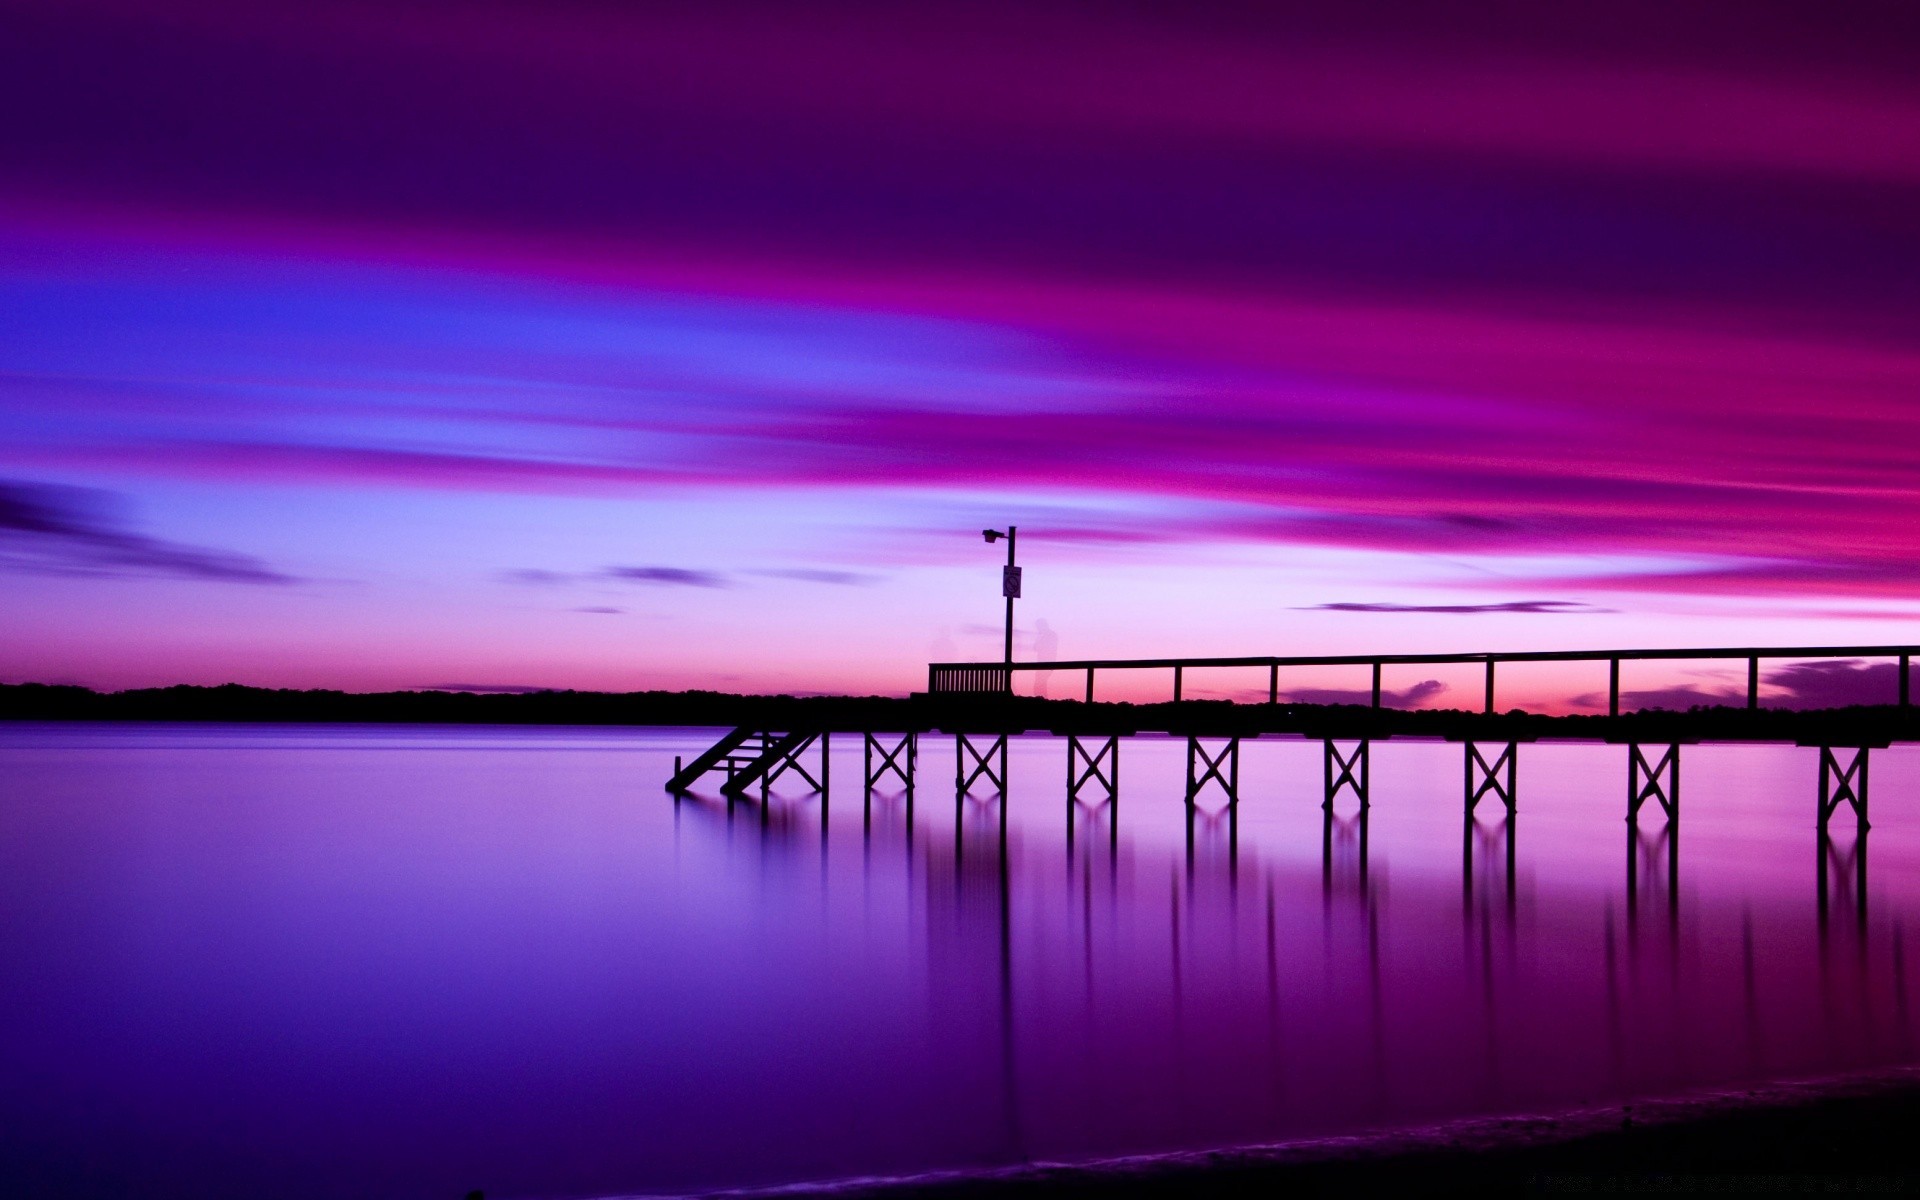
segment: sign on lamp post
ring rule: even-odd
[[[983,530],[984,540],[990,544],[1002,538],[1006,538],[1008,545],[1007,563],[1003,569],[1002,593],[1005,600],[1004,661],[1010,665],[1013,661],[1013,623],[1014,601],[1021,596],[1022,571],[1015,563],[1017,527],[1010,525],[1005,533],[993,529]],[[1011,671],[1008,675],[1008,687],[1011,691]]]

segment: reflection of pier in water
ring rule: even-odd
[[[1157,838],[1122,837],[1113,786],[1089,783],[1067,801],[1067,844],[1047,835],[1059,799],[1022,807],[1003,791],[956,794],[952,811],[892,779],[831,815],[818,793],[681,799],[686,831],[730,832],[727,853],[757,855],[762,874],[797,880],[834,878],[906,904],[924,977],[928,1027],[945,1048],[942,1083],[982,1118],[980,1154],[1021,1156],[1058,1105],[1124,1114],[1145,1101],[1108,1060],[1125,1044],[1158,1065],[1157,1085],[1201,1111],[1223,1074],[1247,1112],[1289,1112],[1332,1086],[1358,1120],[1392,1118],[1401,1099],[1433,1083],[1412,1066],[1411,1038],[1453,1033],[1441,1056],[1472,1103],[1495,1105],[1523,1089],[1541,1051],[1516,1031],[1536,1023],[1553,990],[1531,940],[1541,915],[1517,839],[1519,796],[1498,750],[1479,749],[1497,781],[1474,810],[1462,796],[1460,874],[1390,882],[1374,823],[1388,810],[1369,802],[1355,745],[1340,746],[1336,794],[1320,807],[1317,845],[1282,853],[1241,824],[1248,815],[1216,785],[1158,822],[1136,798],[1135,821]],[[1782,969],[1749,915],[1681,906],[1677,753],[1622,748],[1661,780],[1659,794],[1643,793],[1618,866],[1626,903],[1594,900],[1577,935],[1592,947],[1593,1052],[1621,1093],[1663,1085],[1712,1058],[1718,1070],[1763,1072],[1793,1065],[1780,999]],[[1840,1048],[1905,1027],[1904,1017],[1862,1018],[1885,1009],[1888,953],[1898,988],[1903,948],[1893,927],[1870,931],[1879,950],[1869,964],[1863,836],[1841,822],[1822,840],[1818,876],[1823,950],[1829,910],[1848,919],[1832,922],[1831,976],[1800,988],[1829,1010],[1814,1026],[1797,999],[1794,1021]],[[1717,972],[1703,965],[1698,944],[1708,931],[1738,950]],[[1700,1048],[1707,1025],[1727,1030],[1711,1052]],[[1763,930],[1783,921],[1777,906]]]
[[[1627,743],[1626,749],[1626,914],[1637,920],[1644,894],[1662,902],[1671,916],[1680,906],[1681,763],[1683,743]],[[1818,910],[1824,923],[1834,899],[1864,922],[1867,896],[1868,776],[1872,745],[1844,746],[1818,742],[1815,843]],[[1462,841],[1464,895],[1490,887],[1492,864],[1503,865],[1506,904],[1514,904],[1521,740],[1497,742],[1463,740]],[[703,770],[734,770],[722,790],[730,815],[736,804],[753,806],[766,823],[776,811],[773,784],[790,771],[812,785],[823,830],[829,814],[829,737],[735,730],[708,752]],[[1203,847],[1221,848],[1229,873],[1239,864],[1240,743],[1259,735],[1219,738],[1186,737],[1185,833],[1188,871]],[[1335,836],[1346,846],[1361,892],[1365,892],[1374,754],[1378,738],[1323,738],[1322,856],[1327,885],[1332,886]],[[1120,734],[1095,738],[1068,734],[1065,800],[1066,849],[1070,858],[1084,833],[1102,834],[1110,849],[1117,850],[1121,834]],[[1008,732],[986,740],[955,733],[954,848],[960,854],[965,841],[958,834],[969,813],[989,814],[1004,827],[1008,810]],[[875,805],[902,808],[909,841],[915,827],[915,768],[924,734],[911,732],[895,735],[866,733],[862,824],[871,833]],[[738,746],[771,746],[778,761],[749,775],[725,765]],[[1846,810],[1854,817],[1852,837],[1834,834],[1832,818]],[[758,805],[734,780],[758,784]],[[799,757],[816,746],[819,760],[812,770]],[[1488,800],[1500,815],[1490,821],[1481,811]],[[684,787],[674,787],[676,800],[692,794]]]

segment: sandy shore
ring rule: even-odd
[[[1468,1190],[1481,1194],[1920,1194],[1920,1066],[1685,1095],[1550,1115],[1479,1119],[1349,1137],[1069,1164],[1031,1164],[1011,1168],[707,1193],[736,1200],[818,1197],[857,1198],[997,1196],[1176,1196],[1426,1194]]]

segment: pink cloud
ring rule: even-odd
[[[578,408],[576,377],[622,372],[556,349],[514,368],[502,357],[500,400],[480,410],[431,381],[399,415],[425,424],[436,441],[482,443],[460,449],[384,443],[348,409],[308,409],[314,429],[301,441],[191,435],[239,433],[249,420],[246,402],[188,406],[180,437],[14,446],[12,459],[211,478],[356,482],[444,489],[664,494],[678,488],[1014,488],[1174,502],[1152,538],[1245,540],[1415,552],[1672,556],[1685,568],[1540,581],[1544,584],[1658,591],[1896,594],[1914,585],[1920,502],[1909,482],[1920,469],[1920,419],[1902,399],[1920,380],[1920,357],[1894,350],[1640,325],[1392,308],[1198,300],[1174,294],[1119,303],[1110,292],[1081,294],[1046,318],[1015,302],[991,328],[1021,330],[1029,343],[1006,368],[1072,380],[1056,397],[1041,391],[1019,411],[988,416],[953,402],[954,385],[896,391],[888,403],[836,396],[831,385],[758,389],[682,374],[673,386],[725,396],[713,406]],[[1078,518],[1056,538],[1118,543],[1146,537],[1120,513],[1108,520]],[[531,428],[577,429],[583,437],[528,454]],[[978,298],[962,290],[946,311],[979,321]],[[332,360],[325,369],[350,382],[363,367]],[[149,416],[165,421],[168,401],[143,393]],[[644,396],[661,385],[645,377],[633,389],[610,394]],[[940,315],[922,284],[917,316]],[[95,404],[83,390],[67,394],[77,413]],[[117,390],[104,390],[101,411],[118,413]],[[1013,284],[1001,298],[1018,302],[1031,291]]]
[[[45,116],[8,132],[21,279],[104,279],[125,312],[155,312],[154,278],[271,275],[287,324],[245,344],[249,292],[110,361],[91,314],[64,362],[24,338],[6,369],[9,463],[199,479],[629,496],[773,488],[1059,495],[1089,512],[1043,535],[1095,548],[1160,539],[1318,545],[1399,553],[1638,558],[1534,585],[1632,591],[1875,596],[1911,593],[1920,559],[1919,243],[1910,226],[1920,167],[1920,96],[1885,30],[1810,33],[1730,5],[1658,54],[1572,16],[1535,15],[1497,39],[1444,34],[1411,7],[1386,32],[1333,12],[1222,29],[1199,20],[1020,10],[1018,37],[959,9],[725,7],[681,12],[500,5],[449,15],[344,3],[286,11],[209,2],[43,5],[23,18],[4,87]],[[661,297],[715,304],[742,327],[778,314],[764,371],[734,346],[674,359],[686,328],[630,351]],[[424,280],[458,301],[355,318],[361,302]],[[205,356],[192,371],[133,353],[171,338]],[[176,277],[139,256],[157,244],[187,264]]]

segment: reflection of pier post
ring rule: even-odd
[[[1510,809],[1494,823],[1482,824],[1469,806],[1463,817],[1463,878],[1462,901],[1463,936],[1470,966],[1477,962],[1484,1018],[1482,1053],[1486,1069],[1485,1082],[1489,1096],[1498,1094],[1502,1073],[1501,1034],[1503,1028],[1500,982],[1503,974],[1496,966],[1495,928],[1505,934],[1507,978],[1512,977],[1516,922],[1516,817]],[[1492,896],[1483,890],[1476,905],[1475,853],[1490,855],[1498,848],[1497,843],[1504,843],[1504,879],[1502,911],[1497,927]],[[1491,858],[1484,859],[1483,871],[1490,876]]]
[[[1228,838],[1227,850],[1229,878],[1237,882],[1238,821],[1237,805],[1230,804],[1220,813],[1205,813],[1198,805],[1189,804],[1186,808],[1185,834],[1186,864],[1189,882],[1193,876],[1196,858],[1196,828],[1203,826],[1209,830],[1216,829],[1223,818],[1226,823]]]
[[[1363,806],[1354,817],[1343,821],[1337,818],[1332,807],[1323,808],[1322,864],[1323,868],[1323,893],[1330,897],[1334,889],[1336,837],[1343,852],[1349,847],[1354,849],[1355,881],[1358,893],[1364,898],[1368,892],[1369,836],[1369,809]]]
[[[1651,757],[1647,746],[1629,742],[1629,772],[1627,798],[1628,853],[1628,916],[1630,924],[1637,919],[1640,868],[1643,858],[1651,875],[1654,868],[1656,851],[1663,842],[1667,852],[1666,883],[1670,918],[1677,918],[1680,793],[1680,744],[1666,743],[1656,758]],[[1648,800],[1656,802],[1665,818],[1658,837],[1649,842],[1641,833],[1638,816]]]
[[[1823,828],[1817,839],[1817,910],[1822,934],[1827,929],[1831,899],[1837,899],[1843,910],[1851,906],[1862,933],[1866,930],[1868,910],[1868,829],[1863,822],[1858,828],[1854,840],[1843,849]]]
[[[917,764],[917,733],[905,732],[891,748],[878,736],[871,732],[864,732],[864,746],[863,831],[871,832],[873,798],[880,782],[889,774],[897,775],[904,787],[908,839],[911,843],[913,818],[914,781]]]
[[[1666,862],[1665,881],[1670,919],[1677,920],[1678,898],[1679,827],[1676,821],[1660,825],[1658,833],[1651,836],[1643,834],[1637,821],[1629,819],[1627,826],[1627,913],[1630,933],[1637,919],[1640,876],[1643,862],[1648,875],[1657,877],[1660,850],[1664,845]]]
[[[1489,852],[1496,848],[1492,843],[1498,838],[1503,850],[1505,901],[1510,913],[1515,905],[1517,816],[1511,810],[1497,825],[1487,826],[1478,821],[1470,808],[1464,816],[1463,831],[1463,901],[1470,911],[1475,888],[1474,860],[1477,842],[1490,843],[1479,848]]]
[[[968,1098],[988,1113],[996,1101],[1003,1124],[1003,1143],[995,1152],[1019,1159],[1025,1155],[1019,1087],[1011,891],[1013,845],[1004,822],[997,827],[956,825],[955,852],[949,864],[930,854],[926,860],[927,965],[930,985],[925,992],[932,1026],[950,1038],[977,1039],[979,1053],[965,1055]]]
[[[1024,1146],[1016,1069],[1017,1060],[1014,1025],[1015,1009],[1012,975],[1010,876],[1005,819],[1005,800],[1003,795],[997,866],[997,878],[1002,1096],[1009,1147],[1024,1157]],[[1004,755],[1004,736],[1001,740]]]
[[[1868,815],[1868,771],[1870,752],[1868,747],[1821,747],[1817,834],[1818,911],[1823,933],[1829,914],[1829,874],[1835,875],[1842,904],[1848,903],[1849,882],[1852,886],[1851,901],[1861,927],[1865,927],[1867,912],[1867,843],[1870,826]],[[1830,816],[1844,803],[1852,807],[1855,817],[1855,837],[1844,853],[1830,835]]]
[[[1083,740],[1079,735],[1069,734],[1067,738],[1067,792],[1066,796],[1067,842],[1070,852],[1074,841],[1076,809],[1082,802],[1080,794],[1090,786],[1097,786],[1104,794],[1113,836],[1117,840],[1117,816],[1119,737],[1115,735]],[[1096,747],[1090,753],[1087,743]]]
[[[1816,849],[1819,923],[1823,936],[1827,928],[1830,897],[1829,877],[1834,876],[1843,905],[1849,901],[1847,894],[1851,882],[1851,902],[1861,929],[1865,929],[1867,913],[1867,842],[1869,830],[1869,767],[1871,746],[1839,746],[1820,744]],[[1843,803],[1851,807],[1855,818],[1855,835],[1850,845],[1843,852],[1830,835],[1831,818]]]

